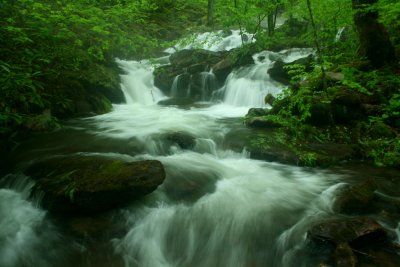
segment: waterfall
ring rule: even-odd
[[[255,62],[255,65],[242,68],[231,73],[228,77],[223,89],[224,91],[224,95],[223,102],[235,106],[241,106],[250,108],[253,107],[264,107],[265,105],[264,100],[265,96],[269,93],[276,95],[281,91],[282,87],[277,83],[271,80],[267,72],[272,63],[268,56],[271,52],[263,52],[254,55],[253,58]]]
[[[342,176],[318,169],[313,170],[251,159],[242,139],[254,137],[256,143],[258,135],[243,126],[241,119],[251,107],[264,107],[264,96],[269,93],[276,95],[282,90],[282,85],[271,80],[267,71],[277,59],[288,63],[313,51],[303,49],[293,49],[277,52],[263,51],[252,56],[256,64],[234,70],[229,76],[224,86],[217,91],[215,75],[212,70],[191,75],[185,74],[175,77],[171,90],[172,96],[188,96],[202,102],[183,108],[153,104],[165,97],[154,85],[152,72],[154,68],[149,61],[134,61],[116,60],[124,73],[121,77],[122,87],[128,104],[114,105],[113,112],[67,122],[64,130],[46,135],[43,142],[29,144],[23,154],[34,151],[35,160],[45,155],[69,155],[77,153],[81,156],[94,155],[118,159],[128,162],[152,159],[162,162],[166,175],[164,182],[153,192],[142,199],[103,216],[119,222],[119,227],[110,222],[99,231],[108,232],[99,238],[97,233],[81,237],[64,230],[61,225],[71,223],[53,217],[41,208],[36,201],[29,198],[33,184],[27,176],[5,177],[16,182],[12,184],[0,183],[0,266],[10,267],[41,266],[53,266],[178,267],[259,267],[263,266],[282,267],[308,266],[307,261],[311,256],[304,252],[306,244],[305,237],[307,230],[321,220],[333,216],[332,205],[335,193],[340,184]],[[209,33],[197,36],[199,40],[212,39],[218,36],[208,47],[214,51],[227,50],[240,45],[242,36],[234,30],[230,36],[223,37]],[[181,147],[178,142],[164,138],[176,134],[194,142],[191,147]],[[164,64],[169,61],[165,57],[159,59],[157,64]],[[229,145],[229,137],[239,144]]]
[[[223,102],[234,106],[253,107],[265,107],[264,97],[268,94],[277,95],[282,91],[283,86],[269,77],[268,70],[276,60],[280,60],[284,62],[291,62],[295,60],[308,55],[314,51],[311,49],[295,49],[283,50],[279,52],[263,51],[264,52],[254,54],[253,57],[255,65],[243,67],[231,73],[228,77],[222,90],[224,91]]]
[[[214,32],[206,32],[198,34],[194,34],[177,43],[173,48],[169,48],[164,51],[167,53],[173,53],[179,50],[186,49],[193,49],[197,48],[202,49],[213,51],[228,51],[234,48],[240,47],[242,44],[246,44],[254,41],[254,35],[243,31],[241,35],[240,30],[230,30],[228,34],[221,30]],[[188,44],[188,39],[190,41]]]
[[[194,75],[186,73],[177,75],[174,79],[171,88],[171,97],[183,97],[192,98],[201,101],[207,101],[211,99],[211,94],[217,87],[217,83],[216,78],[214,73],[210,70],[209,72],[203,72]]]
[[[125,98],[128,104],[132,104],[135,103],[144,105],[148,105],[156,103],[164,97],[162,93],[158,88],[154,86],[154,81],[153,72],[154,68],[149,61],[144,61],[140,62],[136,61],[132,61],[118,60],[117,58],[117,62],[122,69],[127,73],[122,75],[121,76],[121,88],[125,96]]]

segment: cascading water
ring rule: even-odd
[[[124,93],[127,104],[137,103],[146,104],[151,104],[161,99],[162,99],[163,95],[159,89],[154,86],[153,80],[153,76],[152,72],[154,70],[149,61],[141,61],[143,62],[131,61],[117,60],[117,62],[122,69],[127,73],[121,76],[121,80],[122,82],[121,87]]]
[[[284,87],[271,79],[267,73],[268,69],[272,67],[273,62],[278,59],[284,62],[291,62],[312,53],[312,49],[292,49],[290,50],[285,50],[278,53],[266,51],[253,55],[255,65],[244,67],[231,73],[228,77],[224,87],[220,90],[223,90],[223,102],[234,106],[253,107],[265,107],[264,97],[269,93],[274,96],[278,95]]]
[[[186,39],[182,42],[177,42],[179,43],[172,48],[165,49],[165,52],[169,53],[173,53],[179,50],[186,49],[193,49],[197,48],[200,49],[204,49],[212,51],[228,51],[232,49],[251,42],[254,42],[254,35],[238,30],[232,30],[227,33],[222,31],[212,32],[207,32],[200,34],[195,34]],[[189,39],[191,41],[187,44]]]
[[[337,188],[341,186],[340,176],[319,170],[310,171],[306,169],[250,159],[245,149],[241,152],[234,152],[222,146],[228,132],[233,131],[232,121],[244,115],[250,107],[263,107],[265,93],[277,94],[283,88],[270,80],[266,72],[271,63],[271,58],[279,57],[284,61],[291,61],[304,54],[304,49],[277,53],[265,52],[254,55],[255,65],[237,70],[231,74],[221,91],[223,96],[222,103],[211,103],[207,106],[194,106],[188,109],[160,106],[155,103],[165,97],[153,84],[152,67],[147,61],[117,61],[126,74],[121,75],[122,85],[127,101],[127,105],[114,105],[113,111],[107,114],[74,121],[70,138],[75,140],[77,131],[89,136],[88,140],[99,138],[101,144],[109,142],[124,145],[123,153],[112,148],[98,150],[85,147],[89,141],[73,145],[82,147],[78,154],[85,155],[101,155],[128,161],[147,159],[156,159],[162,162],[166,171],[166,179],[160,187],[141,201],[112,214],[118,222],[124,221],[124,227],[109,237],[105,243],[112,243],[112,250],[84,254],[89,248],[80,244],[80,240],[59,231],[46,216],[46,212],[28,200],[31,181],[21,186],[12,185],[0,190],[0,266],[86,266],[165,267],[254,267],[265,266],[288,267],[307,266],[308,257],[304,252],[306,230],[317,222],[333,215],[332,202]],[[177,144],[166,144],[163,135],[176,132],[185,134],[196,140],[192,149],[183,149]],[[204,91],[203,96],[208,96],[207,87],[212,86],[213,72],[206,72],[201,81]],[[72,242],[75,251],[85,255],[81,260],[67,248]],[[36,151],[54,151],[45,145]],[[226,49],[239,43],[235,36],[236,43],[222,46]],[[71,151],[67,141],[65,151]],[[158,63],[166,64],[165,58]],[[215,44],[216,50],[221,47]]]

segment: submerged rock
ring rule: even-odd
[[[102,212],[123,205],[130,203],[132,201],[139,199],[155,190],[165,180],[165,172],[163,166],[159,161],[151,160],[136,162],[126,162],[118,160],[92,156],[88,157],[76,156],[70,157],[59,157],[39,162],[31,166],[26,170],[26,174],[32,177],[36,181],[35,192],[40,191],[44,192],[42,204],[45,208],[53,212],[62,213],[97,212]]]
[[[195,100],[190,98],[176,97],[174,98],[170,98],[163,100],[162,100],[157,103],[158,105],[167,106],[172,106],[185,107],[190,106],[194,104]]]
[[[374,193],[377,188],[377,186],[373,180],[367,180],[365,182],[351,186],[349,186],[341,190],[338,195],[334,204],[334,209],[341,213],[350,214],[357,214],[365,212],[372,208],[371,204],[374,198]]]
[[[195,137],[188,133],[182,132],[173,132],[169,133],[163,134],[161,139],[174,144],[178,145],[180,148],[185,149],[190,149],[194,147],[196,143]]]

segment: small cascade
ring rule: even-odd
[[[218,85],[217,84],[216,76],[215,75],[212,71],[212,69],[208,72],[201,72],[200,75],[201,82],[200,86],[201,94],[201,99],[202,101],[206,101],[210,100],[211,95],[213,91],[217,89]]]
[[[224,93],[223,98],[224,103],[235,106],[249,107],[264,107],[265,105],[264,100],[265,96],[269,93],[276,95],[282,90],[282,86],[278,83],[271,80],[267,72],[272,64],[270,57],[273,53],[273,52],[264,51],[253,56],[255,63],[253,66],[245,67],[233,72],[229,75],[223,88]]]
[[[187,74],[189,73],[180,74],[175,77],[171,87],[171,97],[183,97],[192,98],[196,100],[202,101],[206,101],[210,100],[212,92],[217,89],[217,83],[216,78],[214,73],[210,70],[209,72],[204,71],[200,73],[196,74]]]
[[[228,35],[225,31],[220,30],[215,32],[207,32],[199,34],[195,34],[189,38],[193,40],[187,45],[187,41],[188,37],[173,47],[165,50],[164,52],[171,54],[179,50],[186,49],[204,49],[212,51],[228,51],[235,48],[239,47],[244,44],[254,42],[254,35],[244,32],[240,32],[240,30],[231,30]]]
[[[174,79],[173,83],[171,87],[171,97],[176,97],[180,96],[180,92],[182,87],[182,76],[187,74],[178,74]]]
[[[277,53],[269,51],[265,51],[253,55],[254,65],[243,67],[241,69],[234,71],[229,75],[223,88],[223,102],[230,105],[245,107],[265,107],[266,105],[264,99],[267,94],[277,95],[282,91],[283,87],[281,84],[271,79],[268,73],[268,69],[272,67],[272,64],[276,61],[291,62],[302,57],[304,57],[312,53],[313,49],[295,49],[284,50]]]
[[[346,28],[347,27],[341,27],[337,32],[334,40],[335,42],[339,42],[341,40],[342,36],[343,33]]]
[[[153,73],[154,67],[147,61],[133,61],[117,60],[117,62],[122,69],[127,73],[121,76],[121,89],[123,90],[126,100],[127,104],[136,104],[149,105],[155,103],[163,98],[164,96],[158,88],[154,86],[154,82]]]

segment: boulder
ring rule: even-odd
[[[298,59],[291,62],[287,63],[280,61],[276,61],[272,67],[268,70],[268,74],[269,74],[271,78],[283,84],[288,85],[290,84],[290,81],[292,77],[289,73],[290,69],[287,67],[299,64],[300,65],[304,65],[305,67],[305,71],[308,72],[312,70],[312,64],[310,64],[314,61],[314,57],[313,55],[309,55],[309,56]]]
[[[171,91],[170,91],[174,80],[176,76],[184,73],[183,70],[177,68],[171,65],[165,65],[159,67],[155,69],[153,74],[154,76],[154,85],[161,90],[164,94],[169,95],[170,95]]]
[[[216,76],[219,83],[219,84],[223,84],[228,76],[232,71],[234,67],[232,61],[227,57],[228,58],[224,58],[217,63],[212,66],[213,71]]]
[[[367,212],[371,207],[372,202],[374,198],[374,193],[377,188],[376,183],[371,179],[361,183],[357,184],[343,188],[339,193],[335,201],[334,205],[334,209],[340,213],[351,214],[357,214]]]
[[[264,101],[266,102],[264,103],[271,105],[271,107],[276,99],[271,93],[268,93],[265,97]]]
[[[90,156],[86,157],[82,156],[72,156],[70,157],[58,157],[38,162],[29,167],[25,172],[36,181],[35,192],[44,192],[44,196],[42,202],[43,207],[50,211],[60,213],[103,212],[124,205],[139,199],[155,190],[165,180],[165,171],[160,161],[150,160],[135,162],[129,162],[101,157]]]
[[[282,124],[273,119],[272,119],[267,116],[263,116],[261,117],[251,117],[246,119],[245,122],[246,126],[250,127],[261,128],[277,128],[282,127]]]
[[[241,66],[254,63],[252,56],[252,51],[243,51],[239,49],[233,49],[228,52],[214,52],[201,49],[185,49],[175,53],[170,56],[170,65],[161,66],[155,69],[154,74],[154,84],[166,94],[170,95],[173,82],[178,75],[187,75],[191,78],[182,81],[180,86],[183,88],[196,88],[196,79],[198,80],[202,73],[207,72],[212,69],[217,82],[214,89],[218,89],[224,82],[233,69]],[[199,94],[194,94],[195,96]]]
[[[178,51],[170,56],[170,64],[177,67],[186,68],[193,65],[197,65],[201,64],[206,67],[216,63],[220,61],[223,54],[222,52],[215,52],[202,49],[186,49]]]
[[[333,219],[325,221],[314,226],[308,231],[308,237],[312,239],[325,240],[337,244],[354,242],[358,239],[363,238],[364,241],[368,241],[373,242],[377,239],[385,239],[387,236],[386,230],[379,224],[374,220],[370,218],[366,217],[355,217],[351,218],[347,218]]]
[[[347,218],[333,219],[322,222],[312,227],[307,233],[308,240],[310,245],[317,247],[320,251],[324,251],[330,262],[334,263],[334,266],[344,267],[363,266],[399,266],[400,262],[399,249],[397,245],[393,244],[387,231],[381,225],[371,218],[365,217],[354,217],[352,218]]]
[[[270,110],[271,109],[259,108],[250,108],[246,116],[246,117],[263,116],[268,114]]]

